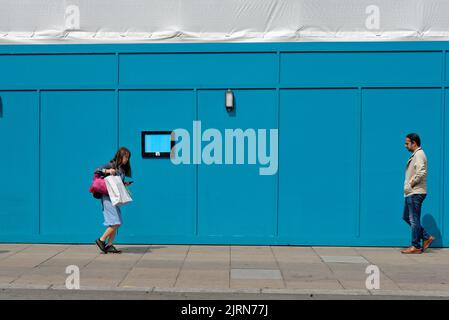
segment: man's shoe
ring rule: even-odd
[[[109,253],[117,253],[117,254],[121,253],[121,251],[116,249],[113,245],[109,245],[106,247],[106,251]]]
[[[423,251],[427,249],[435,239],[433,236],[430,236],[428,239],[423,241]]]
[[[95,242],[100,249],[103,253],[107,253],[106,246],[105,242],[100,239],[99,237]]]
[[[406,249],[401,251],[401,253],[406,254],[421,254],[423,252],[421,248],[417,248],[414,246],[410,246],[412,247],[406,248]]]

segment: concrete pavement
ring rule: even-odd
[[[380,296],[449,297],[449,249],[430,249],[422,255],[402,255],[399,248],[264,246],[206,246],[172,245],[117,245],[123,254],[102,254],[95,245],[0,244],[0,289],[37,289],[66,290],[67,268],[70,264],[80,269],[80,290],[164,293],[201,293],[230,294],[307,295],[312,294],[358,296]],[[366,274],[367,266],[376,265],[379,270],[380,289],[368,289],[365,284],[370,274]]]

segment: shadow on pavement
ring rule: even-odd
[[[423,226],[425,230],[436,238],[431,245],[430,248],[441,248],[443,245],[441,232],[437,225],[437,223],[432,215],[428,214],[426,214],[423,219]]]
[[[155,246],[137,247],[129,247],[117,245],[117,248],[123,252],[121,253],[131,253],[140,254],[149,253],[156,249],[167,248],[164,246]]]

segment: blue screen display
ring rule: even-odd
[[[171,135],[169,134],[147,134],[149,135],[145,135],[145,152],[170,152],[171,150]]]

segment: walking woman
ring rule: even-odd
[[[102,194],[101,200],[104,218],[104,224],[107,228],[103,235],[95,241],[100,249],[105,253],[121,253],[121,251],[117,249],[112,245],[118,229],[122,223],[121,212],[119,207],[113,205],[109,196]],[[105,176],[112,175],[119,175],[124,182],[126,176],[131,178],[131,166],[130,161],[131,153],[126,147],[121,147],[116,153],[114,157],[111,161],[95,170],[95,173]]]

